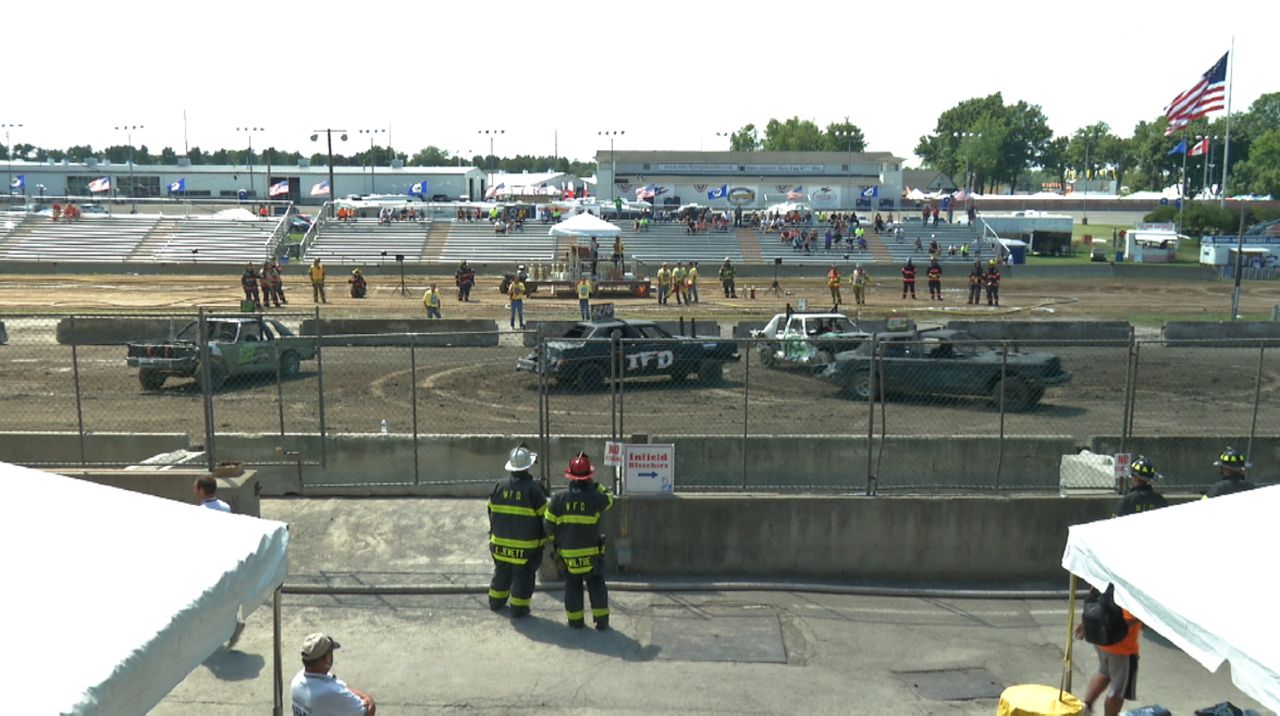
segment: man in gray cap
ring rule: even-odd
[[[291,685],[292,708],[294,716],[376,716],[376,705],[372,697],[350,686],[330,673],[333,665],[333,651],[340,648],[340,644],[324,633],[317,632],[309,635],[304,639],[301,654],[304,667],[293,679]]]
[[[487,502],[490,528],[489,547],[494,563],[494,574],[488,594],[490,609],[497,611],[510,602],[513,619],[528,616],[544,543],[543,518],[547,501],[546,493],[529,471],[537,461],[537,455],[523,443],[510,451],[505,467],[510,474],[495,485]]]

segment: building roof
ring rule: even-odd
[[[37,162],[16,160],[11,163],[13,173],[45,171],[52,171],[82,174],[119,174],[130,170],[129,163],[114,163],[103,161],[91,162]],[[226,174],[249,171],[250,165],[174,164],[136,164],[132,168],[135,173],[191,174]],[[453,176],[469,174],[482,171],[472,165],[462,166],[405,166],[401,167],[379,166],[373,167],[377,174],[413,176],[429,175],[434,176]],[[300,166],[291,164],[270,164],[272,175],[298,174],[303,175],[328,175],[329,169],[327,165]],[[367,166],[333,166],[334,175],[366,175],[371,169]],[[268,165],[256,162],[252,167],[253,171],[265,173]]]
[[[672,151],[652,151],[612,150],[606,148],[597,150],[595,157],[598,164],[614,161],[636,162],[661,160],[673,162],[722,163],[822,163],[833,159],[843,163],[850,158],[857,162],[902,162],[906,160],[889,152],[848,152],[806,151],[735,151],[713,152],[676,150]]]

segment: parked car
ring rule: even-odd
[[[107,208],[97,204],[87,203],[89,204],[77,205],[82,215],[86,215],[90,214],[97,215],[106,215],[110,213]]]
[[[314,340],[297,337],[279,321],[255,316],[237,317],[213,317],[206,319],[210,356],[208,389],[217,391],[229,378],[252,375],[273,375],[277,369],[277,355],[280,374],[284,377],[292,377],[300,371],[302,360],[315,359],[316,351]],[[203,373],[200,363],[199,323],[193,320],[171,341],[129,343],[127,349],[127,365],[139,369],[139,382],[144,390],[159,390],[168,377],[191,377],[202,383]]]
[[[1047,352],[1004,352],[1001,348],[989,346],[963,331],[934,329],[878,334],[852,351],[836,354],[834,362],[820,372],[819,377],[840,387],[842,393],[867,401],[873,394],[988,398],[994,405],[1017,411],[1029,409],[1038,403],[1048,387],[1064,385],[1072,380],[1074,374],[1064,371],[1059,357]]]
[[[790,312],[777,314],[762,328],[751,332],[751,337],[765,340],[754,344],[762,366],[773,367],[781,365],[798,366],[813,366],[831,363],[837,353],[852,350],[868,337],[868,333],[860,330],[854,321],[839,313],[811,313]]]
[[[611,374],[609,361],[612,349],[611,339],[616,337],[622,340],[623,357],[620,366],[625,378],[664,375],[678,381],[684,380],[694,373],[703,384],[719,384],[723,379],[724,363],[740,360],[737,343],[716,338],[673,336],[651,321],[611,319],[576,323],[561,339],[548,342],[545,360],[546,375],[560,385],[573,385],[585,390],[602,389]],[[537,373],[538,357],[536,352],[518,361],[516,369]]]

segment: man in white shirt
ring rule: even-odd
[[[290,686],[293,716],[375,716],[376,705],[372,697],[348,685],[329,673],[333,665],[333,651],[340,647],[339,643],[323,633],[312,633],[305,638],[301,653],[304,668],[294,677]]]
[[[197,478],[194,484],[194,490],[200,506],[207,508],[230,513],[231,509],[228,503],[216,497],[217,485],[216,479],[211,475],[204,475]]]

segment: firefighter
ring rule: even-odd
[[[990,261],[984,281],[988,306],[999,306],[999,287],[1001,277],[997,263],[994,259]]]
[[[246,263],[244,272],[241,277],[241,283],[244,294],[244,300],[246,303],[251,302],[254,310],[261,310],[262,307],[259,299],[258,280],[257,274],[252,263]]]
[[[658,301],[659,305],[666,305],[669,295],[671,287],[671,272],[668,268],[668,264],[664,262],[661,265],[656,275],[658,287]]]
[[[724,292],[724,296],[730,298],[736,298],[736,292],[735,279],[736,273],[729,257],[726,257],[722,265],[719,270],[718,277],[722,284]]]
[[[837,267],[835,264],[831,265],[827,275],[827,283],[831,296],[833,306],[842,304],[840,289],[841,277]]]
[[[459,268],[455,273],[455,284],[458,289],[457,299],[461,302],[469,302],[469,297],[471,290],[475,283],[475,273],[474,269],[470,267],[467,260],[463,260]]]
[[[937,258],[932,258],[926,272],[927,281],[931,300],[935,299],[940,301],[943,300],[942,296],[941,281],[942,271],[938,262]]]
[[[352,270],[352,275],[348,282],[350,285],[350,297],[358,299],[365,298],[367,291],[367,283],[360,268],[356,268]]]
[[[1208,490],[1204,497],[1215,497],[1255,489],[1255,485],[1247,480],[1246,473],[1251,464],[1246,461],[1245,456],[1228,446],[1214,463],[1220,470],[1221,479]]]
[[[278,262],[271,263],[271,283],[274,300],[278,301],[280,304],[287,305],[288,303],[283,290],[283,285],[282,268]]]
[[[569,464],[564,476],[569,482],[569,487],[553,496],[545,512],[545,528],[559,556],[565,563],[565,607],[569,628],[582,628],[585,624],[583,597],[584,581],[590,599],[595,629],[604,631],[609,627],[608,596],[603,571],[604,536],[599,533],[599,521],[602,514],[613,506],[613,498],[606,487],[593,481],[594,469],[587,455],[580,452]]]
[[[1162,475],[1157,472],[1152,462],[1141,454],[1130,466],[1130,491],[1119,501],[1114,514],[1118,517],[1160,508],[1167,506],[1167,501],[1163,496],[1154,490],[1153,482],[1162,479]]]
[[[308,273],[313,289],[313,303],[318,302],[328,303],[325,291],[325,268],[321,263],[320,258],[316,258],[309,269]]]
[[[903,289],[902,298],[905,299],[909,291],[913,300],[916,299],[915,289],[916,269],[910,257],[901,271],[903,282]]]
[[[271,280],[271,265],[270,261],[264,261],[258,275],[258,280],[260,289],[261,301],[264,308],[272,304],[274,296]],[[277,299],[274,303],[275,307],[281,307]]]
[[[548,499],[541,485],[534,480],[529,470],[536,463],[537,455],[522,443],[510,451],[505,467],[510,475],[496,483],[488,500],[489,546],[494,563],[494,573],[488,593],[490,609],[496,611],[510,602],[512,618],[528,616],[545,537],[543,519]]]
[[[984,274],[980,261],[975,261],[968,278],[969,282],[969,292],[968,305],[980,305],[983,285],[984,283]]]
[[[856,264],[850,277],[850,282],[853,292],[856,305],[865,305],[865,294],[868,281],[868,277],[864,268],[860,264]]]
[[[692,261],[687,272],[686,283],[688,294],[686,298],[687,305],[691,296],[693,303],[700,303],[698,288],[698,261]]]
[[[683,303],[684,294],[683,289],[686,273],[682,262],[677,262],[676,266],[671,272],[671,293],[675,296],[678,305]]]

